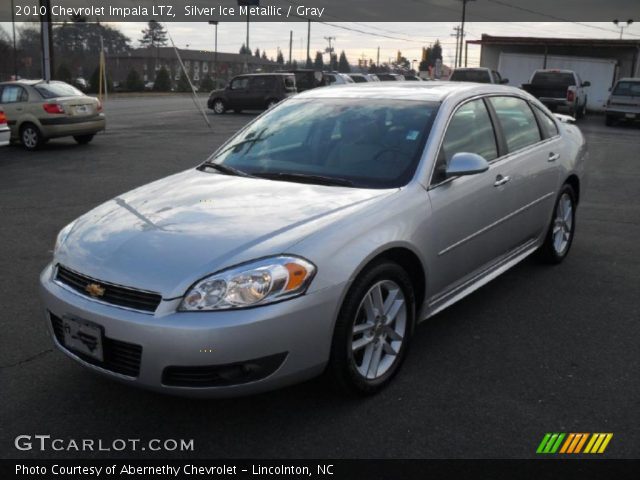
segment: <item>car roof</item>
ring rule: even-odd
[[[491,70],[490,68],[480,67],[462,67],[460,68],[455,68],[454,71],[482,71]]]
[[[472,96],[476,94],[497,93],[511,94],[516,93],[521,96],[523,91],[514,87],[499,85],[464,82],[432,81],[428,82],[374,82],[331,86],[309,90],[297,95],[298,98],[374,98],[425,101],[439,102],[452,95]]]
[[[264,72],[266,73],[259,73],[245,74],[237,75],[237,77],[247,77],[266,76],[289,76],[294,75],[293,73],[289,72],[274,72],[270,73]]]
[[[42,78],[38,80],[32,80],[22,79],[20,80],[15,80],[3,82],[0,83],[0,85],[30,85],[30,86],[38,84],[43,82]]]
[[[640,77],[624,77],[618,79],[618,82],[626,81],[629,82],[640,82]]]

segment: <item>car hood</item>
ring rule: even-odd
[[[291,246],[329,223],[392,193],[397,190],[373,190],[303,184],[223,175],[193,169],[160,180],[119,196],[99,206],[76,220],[58,247],[55,262],[99,280],[161,293],[165,299],[180,296],[195,280],[224,268],[261,257],[283,253]]]

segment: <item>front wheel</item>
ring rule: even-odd
[[[563,261],[567,256],[573,241],[575,230],[576,197],[573,188],[568,184],[564,184],[556,201],[552,220],[547,233],[544,244],[540,247],[539,256],[545,263],[557,264]]]
[[[415,297],[411,281],[406,272],[396,263],[384,261],[368,267],[354,283],[349,291],[340,311],[334,332],[329,367],[329,372],[338,385],[348,392],[364,395],[373,394],[384,388],[398,371],[406,355],[415,321]]]
[[[75,136],[73,137],[76,142],[81,145],[84,145],[90,143],[94,137],[94,134],[91,134],[87,135],[83,135]]]

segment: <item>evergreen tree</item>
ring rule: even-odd
[[[239,53],[242,55],[250,55],[251,53],[250,49],[243,43],[240,49]]]
[[[181,72],[179,79],[177,83],[176,90],[179,92],[191,92],[191,87],[186,74],[183,72]]]
[[[267,52],[263,50],[262,53],[261,58],[264,60],[268,60],[268,58],[266,53]]]
[[[139,41],[142,47],[155,47],[166,46],[168,42],[167,36],[167,32],[161,24],[154,20],[150,20],[146,29],[142,30],[141,32],[143,36]]]
[[[291,68],[295,70],[297,70],[299,67],[298,61],[294,59],[292,62]]]
[[[278,50],[277,58],[276,62],[281,65],[285,64],[284,63],[284,58],[282,53],[281,50]]]
[[[313,68],[313,63],[310,57],[308,57],[305,64],[305,68]]]
[[[259,47],[258,49],[257,47],[254,53],[254,55],[256,58],[260,58],[261,56]]]
[[[100,71],[99,66],[96,66],[90,78],[88,92],[93,93],[98,93],[99,88],[100,84]],[[109,75],[107,75],[107,92],[112,91],[112,83],[111,79]],[[103,84],[103,92],[105,86]]]
[[[317,50],[315,60],[313,66],[318,70],[324,70],[324,64],[323,59],[322,52],[318,51]]]
[[[330,56],[330,70],[333,71],[337,71],[338,69],[338,57],[333,52]]]
[[[343,50],[340,55],[338,63],[338,71],[342,73],[350,73],[351,69],[344,50]]]
[[[58,80],[65,82],[70,84],[72,81],[72,75],[66,63],[61,63],[58,68],[55,75],[55,79]]]
[[[144,83],[138,72],[133,67],[129,72],[126,81],[126,90],[133,92],[138,92],[144,90]]]
[[[429,65],[433,67],[434,66],[435,66],[437,60],[442,60],[442,47],[438,39],[436,41],[431,48],[431,52],[430,61]]]
[[[156,76],[153,89],[155,91],[163,92],[167,92],[171,90],[171,80],[168,71],[163,67],[157,72]]]

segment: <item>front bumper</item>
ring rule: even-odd
[[[237,396],[269,390],[310,378],[322,372],[328,360],[334,324],[344,284],[279,303],[241,310],[212,312],[176,312],[180,299],[164,301],[153,315],[103,304],[61,286],[52,279],[53,268],[50,264],[41,274],[41,294],[45,308],[45,317],[49,332],[56,346],[66,354],[86,367],[113,378],[135,385],[161,392],[190,396],[213,397]],[[107,364],[90,363],[77,354],[63,346],[53,327],[52,317],[60,319],[66,316],[76,317],[102,326],[104,338],[110,342],[123,343],[141,347],[138,375],[126,375],[116,372]],[[237,366],[252,365],[261,362],[270,362],[273,372],[263,378],[245,380],[221,386],[184,385],[170,380],[172,372],[183,367],[187,375],[197,375],[208,367],[216,370],[225,369],[237,370]]]

